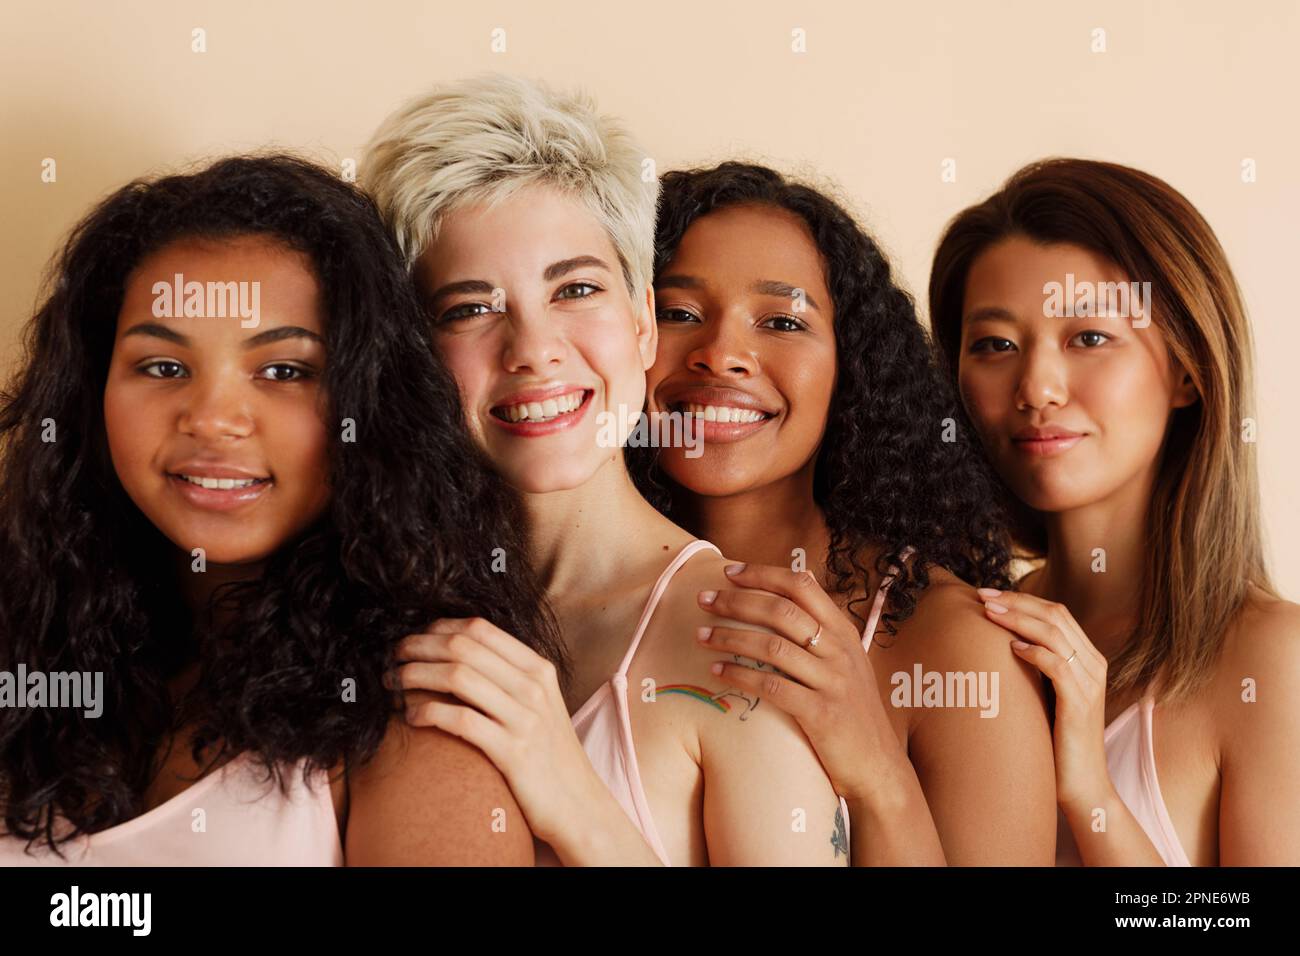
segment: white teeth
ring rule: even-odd
[[[547,421],[577,409],[582,403],[584,392],[580,390],[551,399],[547,399],[541,402],[520,403],[503,407],[500,411],[504,418],[512,422],[526,420],[536,422]]]
[[[192,484],[211,490],[227,490],[250,487],[258,483],[261,479],[249,479],[239,480],[227,478],[221,478],[201,477],[181,474],[179,477]]]
[[[750,423],[760,421],[767,416],[761,411],[730,406],[701,405],[688,403],[683,407],[684,412],[704,421],[724,423]]]

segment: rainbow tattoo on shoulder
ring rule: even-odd
[[[721,699],[708,689],[697,685],[683,684],[671,684],[657,687],[655,691],[655,695],[674,693],[691,697],[709,705],[724,713],[729,713],[732,707],[728,701]]]
[[[680,694],[700,701],[725,714],[731,712],[732,704],[724,698],[737,697],[744,701],[746,706],[740,717],[742,721],[747,719],[748,715],[759,704],[759,698],[751,698],[733,689],[728,689],[717,694],[706,688],[698,685],[682,684],[661,685],[655,689],[656,695],[673,693]]]

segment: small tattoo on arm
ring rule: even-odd
[[[723,713],[730,713],[733,706],[726,698],[735,698],[744,703],[744,708],[738,716],[744,722],[761,701],[760,697],[751,695],[732,687],[716,693],[702,686],[687,684],[671,684],[656,687],[656,694],[679,694],[696,699],[713,707]],[[770,671],[787,676],[783,672],[769,664],[732,654],[733,662],[753,669]]]
[[[835,814],[834,829],[831,839],[831,843],[834,849],[834,858],[838,859],[842,852],[846,858],[849,854],[849,848],[845,822],[841,806],[837,808]]]

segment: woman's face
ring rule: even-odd
[[[674,481],[697,495],[726,496],[760,488],[812,467],[825,427],[837,375],[832,300],[826,284],[825,264],[804,221],[793,213],[768,205],[749,204],[728,207],[703,215],[689,226],[671,260],[656,279],[655,290],[660,338],[657,356],[647,380],[652,412],[693,414],[702,428],[703,450],[690,456],[683,447],[660,450],[660,464]]]
[[[446,215],[436,240],[417,263],[416,278],[433,321],[436,347],[458,381],[468,426],[499,472],[521,492],[540,493],[580,487],[605,464],[622,461],[620,423],[639,416],[645,399],[645,370],[653,360],[656,339],[652,291],[639,303],[631,300],[615,246],[598,220],[579,201],[549,187],[525,187],[497,204],[465,206]]]
[[[1158,326],[1147,317],[1130,314],[1062,315],[1044,287],[1057,282],[1063,290],[1143,278],[1124,276],[1114,264],[1084,248],[1068,244],[1040,244],[1019,235],[999,241],[976,258],[968,274],[964,293],[959,382],[963,401],[993,463],[1014,493],[1033,509],[1056,513],[1103,501],[1137,480],[1148,481],[1153,475],[1172,410],[1196,401],[1194,386],[1171,357]]]
[[[174,243],[145,258],[127,279],[103,400],[108,445],[116,474],[130,498],[159,530],[181,550],[202,549],[209,564],[234,565],[260,562],[313,522],[327,506],[327,437],[320,379],[326,360],[320,292],[307,258],[263,237],[213,241],[186,240]],[[233,287],[255,311],[247,318],[229,304],[221,311],[206,295],[210,283],[250,283]],[[205,294],[186,311],[186,299],[169,303],[162,297],[162,285],[174,288],[179,274],[183,284],[201,283]]]

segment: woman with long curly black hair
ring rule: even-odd
[[[454,382],[438,362],[398,253],[369,198],[323,169],[293,157],[226,159],[193,174],[132,183],[107,198],[77,226],[53,266],[49,293],[27,330],[27,359],[0,404],[0,677],[96,676],[103,689],[93,707],[64,707],[25,688],[0,713],[1,861],[22,863],[33,855],[105,863],[338,863],[417,862],[532,862],[532,841],[503,779],[480,752],[437,730],[407,730],[385,679],[397,640],[438,618],[487,616],[564,669],[553,624],[527,567],[514,494],[482,462],[464,427]],[[517,822],[501,835],[493,810]]]
[[[783,674],[732,663],[713,665],[728,684],[790,712],[808,735],[851,814],[853,863],[1050,863],[1053,845],[1052,758],[1041,686],[984,618],[973,587],[1006,583],[1010,544],[992,478],[962,422],[953,391],[935,368],[924,331],[881,250],[837,202],[766,167],[730,162],[712,168],[668,173],[663,177],[655,252],[655,290],[660,339],[647,387],[651,415],[682,416],[703,444],[631,452],[640,490],[676,521],[746,564],[727,569],[736,587],[700,596],[715,614],[777,633],[722,626],[702,629],[700,646],[771,664]],[[878,624],[894,639],[875,642]]]

